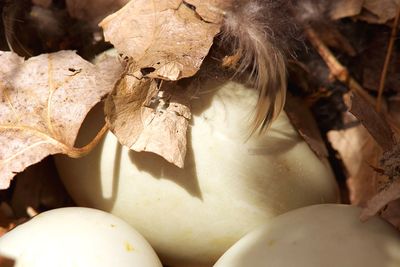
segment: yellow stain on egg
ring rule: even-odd
[[[125,249],[127,252],[131,252],[135,250],[134,249],[132,245],[128,242],[126,240],[125,245]]]

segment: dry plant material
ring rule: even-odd
[[[348,107],[350,112],[355,115],[374,139],[384,152],[383,156],[380,160],[381,165],[381,169],[374,168],[378,173],[385,175],[388,179],[383,190],[374,195],[367,203],[365,208],[362,213],[361,218],[366,219],[374,215],[390,202],[400,197],[400,185],[399,181],[400,175],[400,147],[391,128],[385,119],[387,118],[391,120],[389,114],[384,114],[385,118],[374,109],[376,101],[364,91],[362,87],[349,75],[347,70],[334,56],[313,30],[312,28],[307,28],[306,31],[310,41],[315,47],[328,66],[331,71],[332,75],[345,84],[352,90],[344,98],[345,102]],[[379,186],[376,181],[374,184],[376,188]]]
[[[125,5],[130,0],[84,0],[86,1],[78,0],[65,0],[67,9],[71,17],[80,19],[95,23],[97,23],[106,16],[116,11]]]
[[[51,54],[44,54],[25,61],[14,53],[8,52],[0,52],[0,59],[1,64],[0,73],[0,189],[7,189],[14,174],[22,171],[27,167],[38,162],[50,154],[63,153],[73,157],[78,157],[88,153],[100,138],[101,133],[88,146],[81,148],[75,148],[74,143],[81,124],[89,110],[105,95],[113,89],[113,83],[110,78],[105,79],[103,70],[82,59],[72,51],[62,51]],[[115,78],[120,75],[121,65],[113,60],[114,72],[110,72],[110,64],[102,62],[107,66],[108,75]]]
[[[194,7],[197,14],[205,21],[215,23],[222,23],[223,17],[223,15],[227,9],[231,8],[234,1],[235,0],[185,0],[184,2],[189,4],[193,6]]]
[[[360,17],[360,18],[365,20],[370,23],[376,23],[383,24],[396,17],[400,5],[400,1],[396,0],[365,0],[363,8],[373,14],[373,16],[362,16],[362,13]]]
[[[348,108],[351,113],[357,117],[357,118],[364,126],[371,135],[384,151],[389,151],[395,146],[396,142],[392,131],[389,125],[383,117],[364,99],[358,95],[350,92],[345,96],[347,101],[345,101]]]
[[[213,38],[220,31],[220,24],[209,23],[204,21],[192,8],[181,0],[173,0],[169,1],[159,0],[150,1],[144,0],[139,0],[130,2],[117,12],[109,16],[102,21],[100,25],[104,30],[105,39],[113,44],[119,52],[133,59],[138,69],[145,73],[147,77],[169,80],[177,80],[181,78],[193,76],[199,69],[213,42]]]
[[[381,111],[381,107],[383,92],[385,87],[389,66],[393,51],[394,44],[397,37],[400,15],[400,8],[399,6],[398,11],[396,17],[393,23],[391,34],[388,46],[384,64],[381,74],[381,76],[378,91],[378,95],[376,108],[379,113]]]
[[[369,23],[380,24],[384,24],[396,17],[397,11],[400,5],[400,1],[396,0],[339,0],[337,1],[332,1],[332,3],[326,4],[330,1],[321,1],[323,5],[328,6],[328,12],[331,19],[335,20],[350,17],[368,22]]]
[[[110,129],[117,137],[120,143],[135,151],[144,151],[156,153],[182,169],[186,153],[186,132],[191,114],[189,108],[188,96],[174,83],[168,82],[192,76],[198,71],[213,42],[214,36],[220,31],[222,16],[222,12],[212,4],[223,3],[223,1],[205,1],[201,3],[197,1],[186,2],[181,0],[163,1],[152,1],[141,0],[130,2],[120,10],[104,19],[100,24],[104,30],[105,39],[111,42],[128,60],[127,68],[115,87],[112,93],[107,99],[105,107],[106,121]],[[199,4],[199,9],[190,3]]]
[[[348,177],[347,182],[350,194],[350,200],[352,204],[360,206],[365,206],[368,200],[372,198],[377,192],[378,183],[383,179],[371,166],[377,166],[379,157],[382,153],[382,150],[373,139],[366,129],[361,125],[358,126],[347,129],[329,131],[327,135],[329,141],[338,153],[345,166],[346,172]],[[350,113],[346,113],[345,116],[355,119]]]
[[[11,267],[15,266],[15,261],[11,259],[5,258],[0,256],[0,266],[3,267]]]
[[[395,200],[400,198],[400,144],[396,144],[391,149],[384,152],[380,160],[381,169],[379,170],[383,175],[387,176],[389,180],[383,185],[383,189],[371,199],[368,202],[366,207],[363,211],[361,215],[361,219],[365,220],[373,216],[386,206],[391,202]]]
[[[31,209],[41,212],[46,210],[64,207],[72,204],[64,187],[58,176],[57,170],[51,157],[48,157],[37,164],[36,164],[29,167],[21,173],[16,176],[13,192],[10,202],[13,212],[16,217],[25,217],[29,215],[27,211]]]
[[[360,14],[361,11],[363,7],[364,1],[365,0],[341,0],[337,1],[334,1],[330,10],[329,13],[331,19],[336,20],[348,17],[356,16],[356,15]]]
[[[288,93],[287,100],[285,106],[285,110],[291,122],[315,154],[321,159],[326,159],[328,156],[328,152],[322,138],[319,130],[313,118],[311,113],[305,105],[297,98],[289,94]]]
[[[172,163],[181,168],[184,166],[184,161],[186,153],[186,133],[191,115],[189,108],[189,98],[185,95],[185,91],[178,87],[176,83],[168,82],[159,82],[150,78],[143,77],[140,71],[130,75],[132,65],[129,64],[127,73],[118,82],[113,92],[107,99],[105,105],[106,121],[110,126],[110,130],[116,134],[120,143],[135,151],[145,151],[155,153],[165,158],[168,162]]]
[[[32,0],[32,3],[35,5],[45,8],[49,8],[51,5],[53,0]]]

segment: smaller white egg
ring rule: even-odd
[[[258,267],[376,267],[393,267],[400,266],[400,235],[396,229],[378,217],[372,218],[366,222],[361,222],[359,218],[360,209],[351,205],[325,204],[306,207],[288,212],[273,219],[263,226],[249,233],[229,249],[213,267],[241,267],[245,266]]]
[[[108,213],[93,209],[72,207],[57,209],[42,213],[25,223],[17,227],[0,238],[0,255],[16,260],[16,267],[96,267],[162,267],[161,263],[153,249],[140,234],[124,221]]]

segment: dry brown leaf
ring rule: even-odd
[[[199,69],[213,42],[213,38],[220,31],[220,24],[208,23],[202,20],[191,7],[186,4],[181,0],[156,0],[152,1],[144,0],[138,0],[130,2],[117,12],[109,16],[102,21],[100,25],[104,30],[105,39],[113,44],[119,52],[132,58],[140,70],[148,77],[169,80],[177,80],[181,78],[193,76]]]
[[[0,256],[0,266],[3,267],[11,267],[15,266],[15,261],[11,259],[10,259]]]
[[[50,154],[64,153],[74,157],[83,152],[73,147],[79,128],[87,113],[103,96],[112,90],[113,84],[110,77],[105,80],[103,71],[81,58],[72,51],[61,51],[53,54],[44,54],[30,59],[26,61],[11,52],[0,52],[0,152],[0,189],[6,189],[9,185],[10,181],[15,174],[22,171],[28,166],[38,162]],[[115,68],[113,73],[108,67],[108,74],[115,79],[120,75],[121,65],[113,60]]]
[[[390,20],[394,18],[398,12],[399,7],[400,5],[400,1],[398,0],[366,0],[364,1],[364,5],[363,7],[369,12],[375,16],[370,16],[361,14],[360,18],[365,20],[368,21],[366,22],[383,24]]]
[[[361,214],[360,217],[362,220],[366,220],[376,214],[390,202],[392,201],[400,198],[400,179],[399,179],[390,184],[389,186],[377,194],[370,200],[368,202],[366,208],[363,209]]]
[[[141,76],[140,71],[133,74],[127,73],[118,83],[113,92],[107,99],[105,105],[106,120],[109,125],[112,132],[117,136],[120,143],[136,151],[145,151],[155,153],[163,157],[168,161],[179,167],[183,168],[186,151],[186,133],[189,120],[191,116],[188,101],[184,91],[177,88],[175,83],[170,83],[158,84],[155,80]]]
[[[361,11],[364,3],[364,0],[340,0],[338,1],[334,1],[334,2],[330,11],[330,17],[335,20],[353,16],[360,14]]]
[[[124,6],[130,0],[83,0],[85,1],[79,0],[66,0],[66,5],[69,13],[71,17],[80,19],[95,23],[97,23],[105,17],[110,14],[118,10]]]
[[[379,175],[371,166],[377,167],[378,163],[378,159],[382,152],[380,148],[362,125],[358,125],[358,126],[343,130],[333,130],[328,132],[327,136],[332,146],[339,154],[346,168],[347,174],[348,175],[347,182],[350,194],[350,200],[352,204],[360,206],[365,206],[368,200],[372,198],[378,191],[378,182],[382,179]],[[346,117],[352,117],[352,114],[346,114]]]
[[[310,111],[308,109],[301,101],[300,99],[288,94],[285,105],[285,110],[291,122],[296,128],[299,133],[303,138],[309,146],[319,158],[328,158],[328,152],[325,145],[323,141],[319,130]]]
[[[39,212],[49,209],[61,208],[71,204],[69,197],[58,175],[57,170],[51,157],[48,157],[39,163],[29,167],[21,173],[17,175],[15,185],[13,188],[13,194],[10,203],[13,211],[16,217],[28,217],[27,209],[31,208]]]
[[[345,97],[347,106],[352,114],[356,116],[358,120],[362,123],[367,130],[384,151],[390,150],[395,144],[394,134],[389,125],[381,114],[377,113],[374,107],[369,104],[366,100],[357,94],[352,93],[354,92],[349,92]]]
[[[52,4],[52,0],[32,0],[32,2],[35,6],[36,5],[40,6],[44,8],[49,8],[51,5]]]

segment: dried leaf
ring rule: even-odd
[[[105,79],[103,71],[81,58],[72,51],[61,51],[53,54],[44,54],[30,59],[26,61],[11,52],[0,52],[0,152],[0,190],[8,187],[11,179],[17,173],[22,171],[28,166],[38,162],[50,154],[63,153],[76,157],[80,150],[73,147],[79,128],[87,113],[103,96],[112,90],[113,84],[110,78]],[[121,65],[114,61],[115,67],[114,71],[107,74],[114,78],[121,73]]]
[[[204,20],[208,22],[217,23],[222,23],[224,11],[225,10],[231,6],[233,2],[233,0],[185,0],[185,2],[195,7],[195,10],[200,17]]]
[[[15,266],[15,261],[11,259],[10,259],[0,256],[0,266],[3,267],[11,267]]]
[[[49,8],[51,5],[52,4],[52,0],[32,0],[32,2],[35,6],[36,5],[40,6],[44,8]]]
[[[331,18],[335,20],[336,20],[357,15],[361,12],[364,2],[364,0],[340,0],[338,1],[334,1],[334,2],[329,13]]]
[[[175,83],[165,83],[159,86],[155,80],[141,76],[140,71],[135,74],[127,74],[119,81],[113,92],[106,101],[105,107],[106,119],[112,132],[117,136],[120,143],[136,151],[146,151],[155,153],[163,157],[168,161],[182,168],[183,166],[186,153],[186,133],[189,120],[191,116],[188,101],[184,91],[177,88]]]
[[[377,113],[374,107],[373,107],[365,100],[357,94],[350,92],[348,96],[346,96],[346,104],[349,108],[349,110],[352,114],[356,116],[365,127],[375,140],[382,148],[384,150],[390,150],[395,144],[394,135],[390,127],[386,121],[381,115]]]
[[[400,1],[398,0],[365,0],[364,3],[364,7],[367,11],[371,12],[374,16],[362,16],[361,14],[361,18],[371,23],[376,23],[383,24],[392,19],[395,17],[398,11],[400,5]]]
[[[48,157],[39,163],[29,167],[23,172],[16,176],[16,181],[11,201],[11,206],[16,217],[24,217],[28,216],[27,212],[27,208],[31,208],[39,212],[46,210],[64,207],[70,205],[71,203],[67,193],[58,176],[57,170],[51,157]]]
[[[366,208],[363,209],[361,214],[360,217],[362,220],[366,220],[376,214],[390,202],[399,198],[400,198],[400,179],[399,179],[390,184],[387,188],[383,190],[376,195],[369,201],[368,202]]]
[[[66,0],[66,5],[69,13],[71,17],[76,18],[87,21],[97,23],[105,17],[110,14],[118,10],[124,6],[130,0],[84,0],[86,1],[78,0]]]
[[[378,159],[382,152],[380,148],[362,125],[358,125],[358,126],[342,130],[333,130],[328,132],[327,136],[332,146],[339,154],[346,168],[348,179],[347,177],[347,182],[350,194],[350,202],[355,205],[361,206],[365,206],[367,201],[373,197],[378,191],[378,184],[382,179],[377,172],[375,172],[372,166],[378,167]],[[346,114],[346,117],[352,117],[351,114]]]
[[[181,0],[155,0],[153,1],[141,0],[131,1],[120,10],[104,19],[100,24],[104,31],[105,39],[113,44],[119,52],[124,54],[132,58],[140,70],[149,77],[154,78],[159,78],[167,80],[175,80],[193,75],[198,71],[203,60],[207,54],[213,42],[213,38],[219,31],[220,25],[203,21],[190,6],[186,4]]]
[[[310,111],[301,103],[300,99],[296,98],[288,93],[286,101],[285,110],[291,122],[296,128],[299,133],[314,152],[319,158],[327,158],[328,152],[323,141],[318,128]]]

